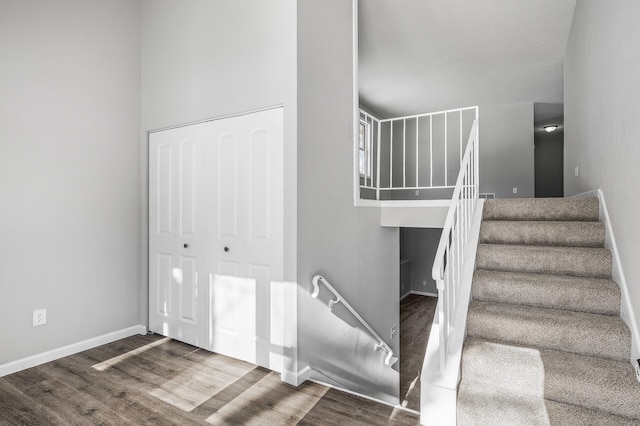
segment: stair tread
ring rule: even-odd
[[[597,221],[599,218],[599,200],[595,197],[587,197],[585,198],[546,198],[526,199],[520,198],[494,199],[486,200],[483,209],[483,220],[542,220]]]
[[[640,399],[640,383],[636,380],[634,371],[629,361],[617,361],[596,357],[590,357],[561,351],[540,349],[545,369],[545,397],[555,401],[599,410],[640,420],[640,411],[637,404]]]
[[[605,228],[604,223],[597,221],[520,221],[484,220],[480,226],[480,243],[515,244],[558,246],[603,247],[605,240]]]
[[[583,409],[599,411],[592,414],[621,416],[632,419],[640,420],[640,412],[637,408],[637,401],[640,396],[640,384],[635,379],[633,369],[628,361],[623,362],[534,347],[527,347],[471,338],[465,342],[465,350],[463,354],[463,381],[471,381],[468,385],[461,383],[460,392],[483,393],[473,382],[487,382],[493,389],[488,386],[487,392],[493,393],[508,392],[516,392],[515,400],[533,400],[539,404],[541,396],[547,401],[578,407],[572,410],[582,415],[590,413],[580,413]],[[494,373],[496,377],[485,377]],[[496,371],[498,367],[505,370]]]
[[[605,315],[619,315],[621,298],[619,285],[610,279],[516,272],[487,270],[477,269],[474,274],[472,289],[472,298],[476,300],[518,304],[558,309],[595,313]]]
[[[634,419],[613,414],[601,411],[558,402],[549,400],[545,400],[545,404],[551,426],[571,425],[594,426],[638,426],[638,421]]]
[[[618,317],[588,313],[504,303],[486,302],[473,300],[469,307],[467,328],[468,336],[526,346],[531,345],[551,349],[563,350],[590,356],[598,356],[612,359],[629,360],[631,335],[625,323]]]
[[[534,350],[487,342],[477,339],[467,338],[463,349],[461,371],[461,381],[458,388],[457,411],[457,424],[466,425],[548,425],[544,401],[544,369],[538,354]]]
[[[601,278],[611,278],[611,252],[605,248],[581,247],[569,247],[526,245],[488,244],[478,244],[476,263],[479,269],[495,270],[579,276],[587,276]]]

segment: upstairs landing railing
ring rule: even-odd
[[[464,259],[467,248],[469,235],[475,210],[479,196],[478,120],[475,120],[472,127],[453,194],[452,204],[448,211],[432,269],[432,276],[437,285],[439,301],[438,306],[438,312],[440,373],[444,374],[447,363],[447,357],[452,330],[452,323],[457,308],[460,303],[460,292]]]
[[[318,284],[321,283],[330,291],[335,298],[328,302],[328,306],[331,310],[336,303],[342,303],[349,311],[366,329],[378,342],[374,345],[373,350],[379,350],[381,349],[387,352],[387,354],[384,361],[387,366],[392,366],[397,362],[398,357],[394,356],[394,352],[384,340],[379,335],[355,310],[339,293],[325,278],[320,275],[313,276],[312,282],[314,289],[311,297],[317,298],[319,294],[320,289]]]
[[[385,119],[379,119],[366,111],[360,110],[359,154],[360,198],[381,199],[381,193],[388,191],[411,190],[454,189],[453,177],[457,176],[462,165],[464,148],[463,141],[473,121],[478,120],[478,106],[463,108]],[[366,197],[365,192],[371,196]]]

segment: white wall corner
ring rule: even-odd
[[[147,328],[143,325],[136,325],[131,327],[119,330],[72,344],[21,359],[0,365],[0,377],[14,373],[68,356],[87,350],[122,339],[138,334],[143,335],[147,333]]]
[[[600,218],[605,224],[606,230],[605,243],[605,247],[611,251],[612,255],[612,279],[619,285],[621,292],[621,304],[620,315],[630,329],[632,336],[631,363],[640,358],[640,333],[635,318],[636,318],[630,296],[626,279],[623,270],[615,238],[613,229],[602,189],[597,189],[597,195],[599,199]]]
[[[281,380],[287,383],[296,387],[308,380],[309,380],[312,370],[310,366],[306,366],[301,370],[296,372],[288,370],[284,370],[281,374]]]
[[[297,283],[286,281],[271,281],[270,308],[270,328],[271,332],[270,339],[270,344],[277,354],[272,351],[273,354],[278,356],[273,356],[269,366],[270,369],[281,373],[281,380],[292,385],[297,386],[298,367],[297,336]]]

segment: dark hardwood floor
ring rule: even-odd
[[[418,411],[420,410],[420,377],[428,339],[438,298],[411,294],[401,301],[400,306],[400,400],[403,407]]]
[[[417,415],[309,382],[296,388],[280,381],[279,375],[268,370],[155,335],[131,337],[0,378],[0,424],[19,425],[179,425],[202,424],[227,425],[415,425],[420,422]],[[411,332],[402,328],[403,342]]]

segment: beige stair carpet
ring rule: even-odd
[[[604,248],[605,228],[599,220],[598,198],[551,199],[521,199],[489,200],[485,203],[467,324],[468,336],[463,350],[462,375],[458,391],[457,425],[473,425],[640,425],[640,387],[630,361],[631,333],[620,317],[620,289],[611,279],[612,263],[611,253]]]

